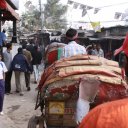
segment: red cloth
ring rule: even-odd
[[[118,49],[116,49],[114,54],[115,56],[121,52],[121,50],[122,52],[123,50],[128,58],[128,33],[127,33],[124,41],[122,46]]]
[[[6,4],[5,0],[0,0],[0,8],[2,9],[6,9]]]
[[[115,50],[114,56],[118,55],[122,50],[123,52],[123,46],[121,46],[121,47]]]
[[[127,56],[128,58],[128,32],[126,36],[126,37],[123,43],[123,50]]]
[[[92,103],[92,107],[94,107],[105,102],[112,101],[120,99],[127,98],[128,96],[128,92],[127,92],[125,87],[121,85],[114,85],[106,83],[104,83],[102,82],[100,86],[99,91],[95,99],[94,103]]]
[[[57,60],[58,52],[59,51],[55,50],[48,53],[48,64],[51,64]]]

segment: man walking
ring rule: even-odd
[[[3,58],[5,59],[3,59],[6,66],[8,70],[5,74],[6,74],[5,77],[5,92],[6,94],[10,94],[11,88],[11,82],[12,72],[11,68],[12,58],[12,53],[11,52],[12,48],[12,44],[11,43],[7,43],[6,46],[7,49],[6,50],[3,54]]]
[[[34,76],[35,80],[34,83],[36,84],[38,82],[39,76],[39,65],[41,64],[42,56],[41,52],[39,50],[38,52],[38,47],[36,46],[34,46],[34,51],[33,49],[34,52],[32,54],[33,60],[32,58],[32,63],[34,72]]]
[[[26,44],[22,45],[23,50],[23,54],[24,54],[30,67],[31,68],[32,68],[31,61],[32,61],[32,57],[31,52],[26,49],[26,45],[24,45]],[[32,72],[28,71],[26,72],[25,73],[25,79],[27,90],[28,91],[30,91],[30,77],[31,73]]]
[[[23,96],[23,88],[22,90],[23,87],[23,83],[22,85],[23,80],[22,79],[25,71],[26,73],[29,69],[29,66],[27,61],[26,58],[23,53],[23,49],[22,48],[18,48],[18,52],[14,57],[12,63],[12,70],[14,71],[15,75],[16,88],[16,92],[21,94],[19,95],[22,96]]]

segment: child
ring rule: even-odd
[[[3,103],[4,99],[5,87],[5,80],[4,82],[5,76],[5,72],[7,72],[7,69],[3,61],[1,61],[2,59],[2,55],[0,54],[0,115],[3,115]]]

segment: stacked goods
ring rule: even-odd
[[[103,102],[117,99],[122,98],[127,96],[127,92],[126,91],[127,85],[124,80],[122,80],[121,74],[121,70],[119,67],[117,62],[105,59],[105,58],[95,56],[87,55],[77,55],[79,56],[75,56],[59,60],[53,63],[52,65],[45,69],[44,73],[42,75],[39,85],[39,87],[42,93],[46,96],[50,98],[61,99],[61,100],[69,98],[69,97],[79,89],[79,85],[81,78],[86,77],[86,76],[91,78],[97,76],[101,82],[96,98],[97,102]]]
[[[54,61],[58,60],[58,49],[62,48],[67,44],[55,42],[51,44],[47,47],[46,52],[46,59],[48,62],[48,64],[52,64]]]
[[[76,110],[76,103],[79,96],[79,89],[80,89],[83,78],[93,78],[98,77],[100,85],[98,86],[98,90],[95,91],[96,87],[92,88],[94,87],[92,85],[96,86],[97,85],[93,83],[90,87],[92,91],[88,97],[88,91],[83,91],[88,98],[92,103],[92,97],[94,98],[93,102],[92,107],[107,101],[115,100],[127,97],[128,95],[127,91],[126,90],[127,86],[126,82],[122,79],[121,73],[121,69],[119,68],[118,63],[104,58],[95,56],[87,55],[77,55],[79,56],[75,56],[59,60],[55,62],[47,68],[44,71],[41,77],[41,79],[38,87],[43,97],[46,101],[45,108],[46,122],[48,126],[69,126],[75,127],[76,125],[74,117],[74,114]],[[95,92],[95,97],[94,95]]]

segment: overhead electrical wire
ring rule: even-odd
[[[100,7],[96,7],[99,9],[102,9],[103,8],[116,6],[126,4],[128,4],[128,2],[123,2],[121,3],[113,4]],[[100,23],[115,22],[122,22],[127,20],[122,20],[114,21],[116,20],[113,20],[109,21],[100,21]],[[87,23],[91,23],[92,22],[88,13],[87,11],[87,15],[89,19],[89,22],[84,22]],[[94,7],[93,6],[93,8],[94,8]]]
[[[127,20],[122,20],[114,21],[116,20],[111,20],[109,21],[100,21],[101,22],[99,23],[110,22],[122,22]],[[89,22],[79,21],[75,21],[73,22],[85,23],[90,23],[90,20]],[[99,22],[99,21],[93,21],[95,22]]]
[[[122,2],[120,3],[112,4],[104,6],[98,7],[92,7],[95,8],[99,8],[99,9],[108,7],[121,5],[126,4],[128,4],[128,2]],[[80,4],[87,6],[88,6],[88,5],[77,2],[74,2]],[[89,6],[90,6],[90,5],[89,4]]]
[[[94,7],[93,5],[93,9],[98,8],[99,9],[103,9],[104,8],[116,6],[121,5],[128,4],[128,2],[120,2],[122,3],[117,3],[104,6],[98,7]],[[100,21],[100,23],[105,23],[114,22],[112,23],[117,22],[123,22],[127,20],[120,20],[114,21],[116,20],[111,20],[109,21]],[[72,24],[73,22],[82,23],[91,23],[92,22],[90,17],[88,13],[88,10],[87,12],[87,16],[89,20],[89,22],[73,21],[72,20]],[[87,6],[89,6],[78,2],[74,2],[80,4]],[[90,10],[91,10],[91,9],[90,8]],[[95,22],[96,22],[96,21],[95,20]]]
[[[128,4],[128,2],[124,2],[120,3],[114,4],[104,6],[98,7],[96,8],[100,8],[99,9],[108,7],[121,5],[126,4]]]
[[[100,21],[100,23],[111,22],[122,22],[127,20],[119,20],[117,21],[111,20],[109,21]],[[72,21],[72,22],[77,23],[92,23],[89,21],[90,22],[79,21]],[[62,21],[60,22],[66,23],[70,23],[71,21]],[[97,22],[99,21],[95,21],[93,22]]]

